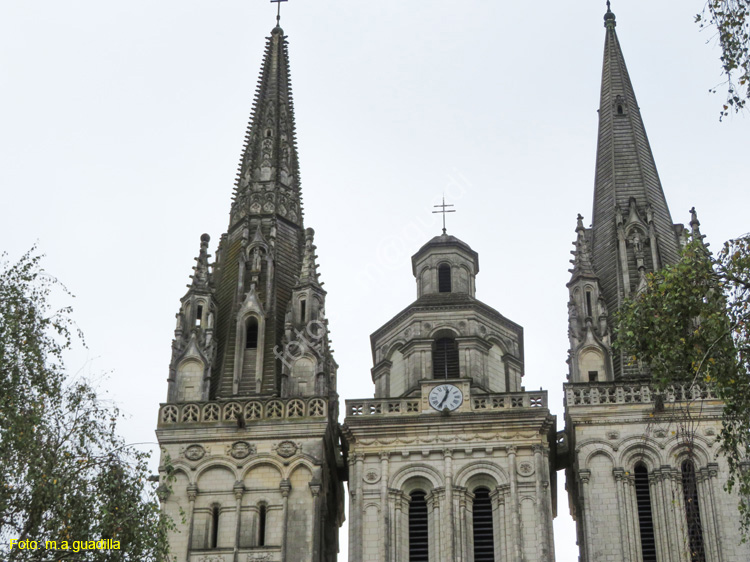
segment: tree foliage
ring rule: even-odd
[[[148,480],[148,454],[124,443],[116,433],[117,409],[101,402],[88,381],[66,378],[62,356],[76,334],[69,308],[54,311],[49,302],[51,289],[62,286],[40,270],[39,259],[31,250],[12,266],[4,258],[0,265],[0,439],[0,558],[9,561],[158,561],[167,559],[167,532],[171,527],[171,521],[161,514],[153,485]],[[74,541],[119,540],[120,550],[75,550]],[[38,541],[37,550],[10,548],[10,539]],[[47,549],[46,540],[56,541],[57,549]],[[68,549],[63,548],[63,541],[68,541]]]
[[[745,533],[750,529],[750,473],[747,462],[750,457],[750,235],[726,242],[715,259],[699,239],[692,239],[683,250],[681,261],[649,275],[647,290],[624,304],[618,312],[617,346],[631,355],[631,360],[641,362],[651,374],[655,387],[664,393],[672,384],[709,385],[724,403],[722,429],[719,438],[730,467],[729,488],[739,491],[742,522]]]
[[[717,39],[722,51],[720,59],[727,89],[727,98],[721,113],[720,118],[727,116],[732,108],[737,112],[744,108],[750,94],[750,0],[708,0],[702,13],[696,15],[696,20],[701,28],[714,28],[717,33]]]

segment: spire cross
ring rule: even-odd
[[[446,213],[453,213],[457,210],[446,210],[447,207],[453,207],[453,204],[445,204],[445,200],[443,195],[442,200],[442,204],[438,205],[434,205],[434,207],[438,207],[442,209],[437,211],[432,211],[433,214],[440,213],[444,216],[442,218],[443,226],[442,230],[443,234],[446,234],[446,216],[445,218]]]
[[[285,2],[289,0],[270,0],[271,3],[277,3],[277,18],[276,16],[277,21],[277,25],[280,25],[280,10],[281,2]]]

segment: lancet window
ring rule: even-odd
[[[473,540],[474,562],[494,562],[494,538],[491,499],[489,495],[489,489],[485,487],[481,487],[474,490],[473,511]]]
[[[452,292],[451,273],[451,266],[447,264],[443,264],[438,267],[438,282],[439,292]]]
[[[425,492],[418,490],[411,493],[409,505],[409,562],[428,562],[429,558],[428,512]]]
[[[454,338],[441,338],[435,341],[433,352],[433,378],[457,378],[460,376],[459,371],[459,356],[457,344]]]
[[[648,472],[646,467],[641,463],[635,466],[634,473],[640,535],[641,541],[642,558],[643,562],[657,562],[651,499],[650,494]]]

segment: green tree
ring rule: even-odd
[[[723,52],[720,58],[727,88],[727,98],[721,113],[720,118],[727,116],[732,108],[737,112],[744,108],[750,94],[750,0],[708,0],[702,13],[696,15],[696,22],[703,28],[714,29],[716,33],[716,38]],[[711,91],[716,92],[715,88]]]
[[[117,409],[101,402],[89,382],[66,377],[62,356],[77,334],[68,309],[52,310],[49,300],[52,289],[63,286],[40,270],[39,259],[31,250],[15,264],[9,264],[4,254],[0,263],[0,437],[0,558],[9,561],[168,561],[167,533],[173,523],[160,512],[154,486],[148,479],[148,454],[124,443],[116,433]],[[103,540],[119,541],[120,550],[75,550],[74,541]],[[11,539],[38,541],[37,550],[10,548]]]
[[[729,488],[739,491],[741,520],[745,536],[750,529],[750,473],[747,462],[750,458],[750,236],[727,241],[714,259],[700,239],[692,239],[683,250],[681,261],[648,276],[648,287],[644,292],[624,304],[618,312],[617,347],[630,355],[633,362],[639,362],[646,366],[658,391],[665,393],[673,384],[709,385],[724,404],[722,426],[719,438],[730,467]],[[679,423],[695,424],[700,422],[688,405],[675,413]],[[688,427],[684,434],[688,442],[694,433],[694,427]]]

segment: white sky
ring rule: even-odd
[[[314,228],[339,374],[341,399],[371,397],[369,334],[416,298],[409,256],[441,229],[431,209],[443,192],[459,211],[449,216],[448,230],[481,254],[476,296],[525,328],[526,389],[546,388],[562,430],[562,386],[566,372],[566,286],[577,212],[591,216],[605,2],[449,0],[353,2],[292,0],[282,7],[282,25],[288,35],[307,225]],[[129,442],[153,442],[159,401],[164,400],[174,318],[204,231],[212,236],[211,252],[227,225],[231,191],[267,34],[274,25],[275,8],[266,1],[128,0],[38,0],[0,3],[0,245],[14,260],[36,242],[47,257],[44,265],[76,294],[74,316],[87,336],[88,350],[71,356],[70,371],[112,374],[101,385],[129,416],[121,428]],[[614,1],[618,31],[674,221],[689,222],[689,207],[696,205],[704,232],[717,250],[723,240],[748,231],[747,138],[750,122],[743,117],[717,122],[722,96],[707,91],[721,80],[717,51],[693,22],[702,0]],[[573,524],[562,494],[555,526],[558,562],[577,561]],[[339,533],[345,554],[347,533]]]

